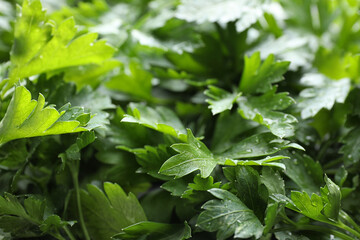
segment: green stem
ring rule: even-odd
[[[65,240],[64,236],[63,238],[59,233],[55,234],[51,234],[52,236],[59,240]]]
[[[360,238],[360,233],[350,227],[339,221],[339,227],[345,230],[346,231],[347,231],[351,233],[358,238]]]
[[[283,219],[283,221],[289,224],[296,226],[297,225],[296,222],[292,221],[284,212],[281,212],[280,215]]]
[[[340,232],[333,229],[328,228],[320,226],[310,225],[297,225],[297,226],[285,228],[280,228],[272,230],[271,232],[290,231],[297,231],[301,230],[306,231],[314,231],[329,234],[333,235],[340,238],[344,240],[355,240],[355,239],[345,234]]]
[[[90,237],[86,227],[84,219],[82,210],[80,194],[80,190],[78,180],[78,162],[75,167],[74,164],[74,162],[70,162],[69,165],[69,166],[73,180],[75,191],[79,217],[80,225],[82,229],[85,239],[86,240],[90,240]]]
[[[76,240],[76,239],[70,231],[68,227],[66,226],[63,227],[63,228],[65,232],[69,238],[71,240]]]
[[[360,232],[360,227],[346,212],[342,211],[340,211],[340,217],[345,221],[352,225],[354,229],[358,232]]]

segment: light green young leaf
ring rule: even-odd
[[[130,114],[125,114],[125,117],[120,121],[124,122],[137,123],[160,132],[167,134],[179,139],[185,143],[187,138],[186,135],[186,131],[184,127],[179,119],[174,112],[167,108],[159,106],[155,108],[148,107],[142,104],[134,103],[130,103],[129,108]]]
[[[324,108],[329,110],[333,107],[336,102],[343,104],[350,90],[350,79],[333,80],[329,79],[322,74],[314,73],[308,73],[300,80],[303,84],[310,87],[300,92],[300,97],[299,101],[298,106],[301,110],[301,117],[304,119],[314,117],[320,110]]]
[[[241,94],[234,93],[230,93],[220,88],[214,86],[210,86],[208,87],[210,88],[203,93],[212,99],[210,99],[205,100],[209,103],[209,107],[214,115],[215,115],[222,112],[226,110],[231,110],[232,107],[236,100],[240,95]]]
[[[237,166],[235,165],[242,166],[267,166],[278,167],[284,169],[286,168],[284,164],[279,162],[273,162],[279,160],[289,158],[289,157],[278,155],[280,156],[269,156],[263,159],[255,160],[239,160],[227,159],[224,164],[230,166]]]
[[[261,63],[260,52],[256,52],[250,57],[245,56],[245,64],[243,74],[241,79],[239,88],[241,92],[248,94],[255,93],[264,93],[272,89],[272,84],[279,82],[283,79],[283,75],[287,70],[289,66],[290,62],[282,61],[284,62],[276,62],[273,54],[271,54],[266,58],[262,64]]]
[[[135,195],[131,193],[128,196],[119,185],[106,182],[104,185],[105,194],[99,189],[92,185],[87,185],[87,191],[81,191],[81,202],[86,226],[92,239],[107,240],[111,238],[114,235],[122,231],[122,229],[136,223],[147,220],[144,212]]]
[[[74,19],[70,18],[64,21],[56,28],[52,26],[47,20],[39,0],[31,1],[25,0],[22,7],[19,11],[15,26],[15,34],[14,43],[11,54],[12,67],[9,76],[9,80],[2,93],[12,87],[15,82],[23,78],[38,74],[73,66],[89,64],[99,64],[113,55],[115,49],[105,43],[105,41],[96,41],[97,37],[97,33],[90,33],[75,37],[77,31],[75,27]]]
[[[222,163],[223,159],[215,157],[211,152],[206,146],[205,144],[195,138],[190,129],[187,129],[187,143],[172,144],[174,145],[170,146],[176,151],[180,153],[170,158],[164,163],[160,169],[160,173],[167,175],[175,176],[175,178],[179,178],[197,170],[200,170],[201,177],[205,178],[209,176],[218,163]]]
[[[239,113],[246,119],[252,120],[257,122],[269,128],[272,133],[281,138],[285,137],[289,137],[294,135],[295,128],[294,124],[298,121],[294,116],[276,110],[283,110],[285,109],[295,102],[292,98],[287,96],[289,93],[275,93],[276,89],[274,86],[273,89],[260,96],[239,97],[237,101],[239,106]]]
[[[187,0],[182,0],[182,4],[178,6],[177,10],[175,14],[177,18],[185,20],[189,22],[195,22],[199,24],[206,22],[216,22],[225,27],[228,22],[236,21],[236,28],[238,32],[242,32],[256,22],[263,14],[263,9],[262,0],[256,0],[252,1],[246,0],[199,0],[195,1]]]
[[[183,240],[191,238],[191,228],[185,221],[184,225],[180,224],[169,224],[144,221],[146,222],[140,222],[125,228],[124,228],[122,233],[118,234],[113,237],[115,239],[139,239],[145,236],[147,240]]]
[[[302,192],[292,191],[291,194],[291,199],[294,204],[298,210],[295,210],[310,218],[318,221],[328,223],[330,222],[326,216],[322,213],[324,206],[322,199],[320,196],[314,193],[312,195],[310,199],[310,197],[306,192]]]
[[[226,190],[218,189],[212,189],[208,191],[213,195],[222,200],[210,200],[201,207],[206,210],[200,214],[197,221],[197,225],[205,231],[213,232],[217,231],[217,240],[224,240],[234,235],[234,238],[251,238],[253,235],[257,240],[262,235],[263,229],[261,223],[252,210],[251,210],[234,195]]]
[[[82,116],[76,113],[74,118],[73,116],[65,117],[65,111],[59,112],[54,108],[49,106],[44,108],[45,100],[42,94],[39,94],[38,101],[34,100],[31,100],[31,93],[23,86],[17,87],[8,107],[6,114],[0,123],[0,144],[2,144],[15,139],[25,138],[48,135],[71,133],[83,131],[87,130],[79,125],[81,122],[75,118]]]
[[[193,180],[193,183],[189,183],[187,189],[181,196],[181,198],[185,198],[190,200],[192,202],[203,202],[202,197],[204,192],[207,193],[206,191],[211,189],[214,188],[220,188],[221,182],[218,182],[214,183],[214,180],[212,176],[206,177],[208,178],[203,178],[199,175],[196,175]]]
[[[322,188],[321,189],[321,195],[322,199],[325,204],[324,205],[323,214],[329,218],[330,219],[336,221],[338,220],[339,214],[341,207],[341,194],[340,187],[337,185],[326,176],[325,177],[326,186]]]

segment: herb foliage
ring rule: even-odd
[[[0,1],[0,239],[89,239],[101,240],[140,239],[144,240],[229,239],[293,240],[298,239],[360,239],[359,180],[360,155],[359,14],[360,0],[295,0],[291,1],[251,0],[154,0],[114,1],[36,0]]]

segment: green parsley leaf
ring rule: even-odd
[[[325,178],[326,186],[322,188],[321,189],[321,194],[322,198],[325,203],[323,212],[325,216],[326,216],[330,219],[334,220],[334,221],[338,220],[341,202],[341,194],[340,187],[338,186],[333,182],[326,175]]]
[[[203,199],[208,200],[207,197],[208,193],[207,190],[209,190],[213,188],[220,188],[221,183],[219,182],[214,183],[214,180],[212,176],[206,177],[208,178],[203,178],[199,175],[196,175],[193,180],[193,183],[189,183],[188,185],[188,189],[181,195],[181,198],[189,199],[192,202],[203,202]]]
[[[59,113],[55,108],[49,106],[44,108],[45,103],[45,99],[42,94],[39,94],[38,101],[34,100],[31,100],[31,94],[25,87],[21,86],[16,88],[6,113],[0,124],[0,144],[2,144],[15,139],[49,135],[71,133],[75,132],[86,131],[86,129],[80,126],[80,121],[76,120],[76,114],[68,119],[64,119],[65,110]]]
[[[272,84],[279,82],[283,80],[283,75],[287,70],[289,66],[290,62],[282,61],[284,62],[276,62],[273,54],[270,54],[261,64],[260,52],[256,52],[250,57],[245,56],[245,62],[243,74],[241,79],[239,88],[241,92],[246,94],[257,93],[264,93],[272,89]]]
[[[329,222],[328,218],[322,214],[322,209],[323,211],[324,206],[323,202],[320,196],[314,193],[310,196],[305,192],[300,192],[292,191],[291,194],[291,199],[295,205],[299,212],[300,212],[304,215],[315,220],[323,222]]]
[[[297,122],[297,120],[294,116],[278,111],[279,110],[283,110],[285,109],[295,102],[292,98],[287,96],[287,93],[275,93],[276,89],[274,86],[273,89],[260,96],[239,97],[237,101],[239,106],[239,113],[246,119],[253,120],[269,128],[272,133],[280,138],[287,137],[294,135],[295,127],[293,124]]]
[[[52,27],[46,20],[44,11],[39,0],[33,1],[25,0],[22,7],[19,11],[17,20],[15,24],[15,44],[13,45],[11,57],[12,67],[9,75],[10,79],[3,91],[10,89],[16,81],[38,74],[73,66],[89,64],[99,64],[113,55],[115,49],[105,43],[105,41],[96,41],[97,37],[97,33],[90,33],[74,38],[77,32],[73,18],[69,18],[64,21],[56,28]]]
[[[214,86],[209,86],[209,89],[204,92],[207,96],[213,99],[213,100],[209,99],[205,100],[209,103],[209,107],[214,115],[215,115],[222,112],[226,110],[231,110],[232,107],[236,100],[240,95],[235,93],[230,93],[220,88],[218,88]]]
[[[179,178],[197,170],[200,170],[201,177],[205,178],[209,176],[218,163],[223,162],[222,159],[216,158],[211,152],[205,145],[205,144],[195,138],[192,133],[190,129],[187,129],[187,143],[172,144],[174,145],[170,146],[176,151],[180,153],[172,157],[165,162],[160,169],[160,173],[167,175],[171,175]]]
[[[107,240],[114,235],[122,231],[123,228],[142,221],[146,221],[146,217],[143,210],[136,197],[131,192],[128,196],[119,185],[106,182],[104,185],[104,191],[106,195],[99,189],[92,185],[87,185],[87,191],[81,191],[81,202],[86,226],[92,238],[102,240]]]
[[[124,122],[137,123],[160,132],[170,135],[181,140],[182,141],[186,142],[186,131],[180,120],[178,118],[170,109],[163,107],[157,107],[154,109],[146,106],[142,104],[132,103],[128,105],[130,113],[124,115],[124,118],[120,121]]]
[[[350,90],[350,83],[349,79],[333,80],[328,79],[324,75],[313,73],[309,73],[304,76],[301,80],[303,84],[311,87],[304,90],[300,93],[300,97],[299,101],[298,106],[301,110],[301,117],[304,119],[315,116],[322,108],[328,109],[330,110],[336,102],[340,103],[344,102]]]
[[[211,232],[217,231],[217,240],[224,240],[233,235],[236,238],[249,238],[253,236],[257,239],[262,235],[263,229],[261,223],[252,210],[251,210],[233,194],[225,190],[219,189],[212,189],[208,191],[217,198],[222,200],[210,200],[201,207],[206,210],[200,214],[197,221],[197,225],[204,230]]]

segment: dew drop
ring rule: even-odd
[[[92,46],[95,44],[93,43],[88,44],[91,46]]]

